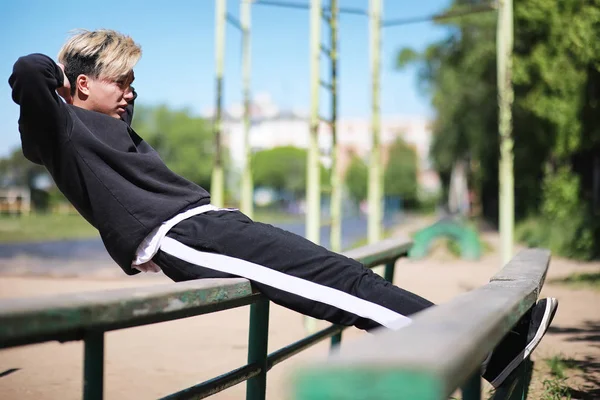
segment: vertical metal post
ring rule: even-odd
[[[331,337],[331,342],[330,351],[335,349],[341,342],[342,336],[342,332],[339,332]]]
[[[250,314],[249,343],[248,360],[248,364],[258,364],[261,368],[260,374],[247,380],[246,400],[264,400],[266,395],[267,360],[268,350],[269,309],[269,300],[262,300],[251,305]]]
[[[329,21],[331,36],[330,51],[331,73],[330,81],[332,98],[331,105],[332,160],[331,169],[331,219],[330,242],[331,250],[337,252],[342,250],[341,238],[342,220],[342,181],[341,170],[339,167],[339,150],[337,140],[337,113],[338,103],[337,94],[338,90],[337,81],[337,70],[338,56],[337,52],[338,30],[338,0],[330,0],[330,16]]]
[[[310,80],[311,102],[310,125],[307,167],[307,203],[306,226],[306,237],[313,242],[318,244],[320,241],[320,169],[318,139],[319,121],[319,104],[320,60],[321,16],[322,11],[321,4],[321,0],[311,0],[310,7]]]
[[[368,185],[368,242],[373,243],[381,239],[381,232],[382,212],[381,207],[383,192],[383,170],[381,152],[380,102],[380,79],[381,75],[380,66],[381,36],[381,20],[382,0],[370,0],[369,7],[370,47],[370,63],[372,87],[371,93],[372,101],[371,144],[371,148],[369,164]],[[380,267],[375,267],[374,271],[381,275],[382,272]]]
[[[251,157],[250,135],[251,103],[250,85],[251,69],[251,43],[250,39],[251,19],[251,8],[252,0],[242,0],[240,13],[242,30],[243,45],[242,54],[244,118],[243,125],[243,145],[244,159],[242,175],[241,192],[241,211],[251,218],[253,217],[253,189]]]
[[[320,63],[321,29],[321,19],[322,13],[321,0],[311,0],[310,7],[310,80],[311,102],[309,138],[307,161],[306,218],[306,238],[317,244],[320,242],[320,215],[321,211],[320,204],[320,160],[319,162],[320,151],[318,146],[319,116]],[[306,332],[314,332],[316,325],[316,321],[309,317],[304,317],[304,324]]]
[[[394,275],[395,269],[395,264],[396,260],[386,263],[384,275],[384,279],[390,282],[393,282]]]
[[[463,400],[481,400],[481,377],[479,373],[475,372],[469,379],[465,385],[461,388],[462,392],[462,396]]]
[[[84,340],[84,381],[83,396],[84,400],[100,400],[103,398],[104,358],[104,332],[91,331],[85,333]]]
[[[218,207],[222,207],[224,203],[224,175],[222,151],[222,108],[223,86],[224,55],[225,43],[226,0],[216,0],[215,23],[216,28],[215,41],[216,71],[216,105],[214,123],[214,145],[215,150],[211,182],[211,202]]]
[[[513,21],[513,7],[512,0],[499,0],[498,5],[497,40],[497,74],[499,118],[500,151],[499,174],[500,198],[499,223],[500,229],[502,266],[512,259],[513,249],[514,211],[514,184],[512,124],[512,106],[514,95],[512,84]]]

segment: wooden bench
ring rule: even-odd
[[[275,365],[320,341],[330,337],[333,345],[341,341],[341,333],[345,327],[331,326],[267,355],[269,312],[269,302],[244,279],[206,279],[157,286],[30,298],[0,300],[0,349],[23,345],[57,340],[62,341],[84,340],[84,376],[83,399],[103,399],[104,359],[104,332],[196,316],[251,304],[249,337],[248,364],[220,376],[168,396],[164,399],[204,398],[247,380],[247,399],[256,400],[265,398],[267,371]],[[393,238],[343,253],[361,262],[370,268],[385,264],[385,279],[392,280],[396,260],[407,255],[412,243],[404,238]]]
[[[298,371],[293,382],[296,400],[379,400],[388,399],[439,400],[446,399],[460,387],[464,399],[481,399],[480,367],[485,358],[536,302],[549,265],[550,254],[547,250],[531,249],[520,253],[484,286],[459,296],[447,303],[433,307],[415,315],[413,324],[399,331],[379,330],[348,345],[325,361],[312,363]],[[526,379],[530,363],[527,359],[494,394],[495,399],[521,399],[526,388]]]

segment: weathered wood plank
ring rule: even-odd
[[[248,280],[239,278],[230,279],[206,279],[177,283],[144,287],[29,298],[7,299],[0,301],[0,347],[17,338],[53,334],[62,332],[75,331],[84,327],[107,327],[125,321],[130,324],[142,320],[150,320],[155,317],[168,319],[168,315],[195,310],[188,315],[196,315],[215,310],[215,305],[229,303],[233,306],[240,306],[234,300],[247,299],[246,304],[256,300],[259,296],[252,288]]]
[[[486,356],[535,302],[549,263],[549,253],[536,250],[526,250],[509,263],[490,283],[471,292],[460,295],[448,303],[433,307],[416,315],[413,324],[398,331],[380,330],[349,345],[343,346],[342,351],[323,363],[316,363],[300,370],[295,381],[297,400],[338,399],[377,399],[408,398],[418,400],[433,400],[444,399],[464,383],[470,374],[477,370]],[[524,274],[522,268],[528,268]]]

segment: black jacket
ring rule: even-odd
[[[56,89],[63,86],[63,72],[51,58],[41,54],[32,54],[18,59],[9,80],[13,100],[20,105],[19,128],[24,156],[31,161],[45,166],[53,178],[57,186],[83,217],[98,230],[109,254],[128,275],[140,272],[130,266],[139,243],[159,224],[180,212],[195,206],[210,203],[210,196],[206,190],[169,170],[154,149],[137,135],[130,126],[133,115],[133,100],[120,120],[104,114],[66,104],[56,93]]]

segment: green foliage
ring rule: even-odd
[[[0,243],[32,242],[37,241],[76,239],[98,237],[98,231],[93,227],[82,217],[78,213],[69,214],[35,213],[29,216],[0,216]]]
[[[193,116],[189,110],[173,110],[163,105],[154,107],[136,106],[132,128],[157,151],[167,166],[176,173],[208,189],[210,185],[214,154],[213,136],[211,126],[208,122],[199,117]]]
[[[514,95],[513,122],[515,191],[515,214],[518,219],[528,219],[519,231],[529,244],[546,245],[555,253],[581,259],[597,256],[600,245],[600,224],[595,223],[593,185],[593,163],[600,149],[600,59],[600,0],[523,0],[514,4],[515,30],[513,69]],[[450,29],[448,38],[431,45],[420,54],[404,49],[399,54],[396,65],[403,67],[412,63],[418,63],[421,88],[430,96],[437,115],[433,128],[432,159],[446,186],[452,166],[459,160],[471,160],[470,182],[481,200],[485,217],[495,222],[498,216],[498,144],[496,50],[496,14],[490,13],[446,21]],[[469,4],[475,6],[482,4],[488,0],[453,0],[450,10]]]
[[[366,164],[362,159],[355,155],[353,155],[351,159],[350,164],[346,172],[345,181],[346,186],[351,197],[357,202],[359,202],[367,198],[368,186],[368,168]]]
[[[300,196],[305,192],[306,186],[307,150],[289,146],[285,146],[257,152],[252,156],[252,168],[254,184],[257,187],[263,186],[272,188],[279,191],[288,191],[296,196]]]
[[[389,153],[389,159],[384,172],[384,194],[387,196],[397,196],[402,198],[405,203],[416,204],[418,187],[417,178],[417,156],[415,150],[406,144],[402,139],[398,139],[392,146]]]
[[[307,150],[290,146],[283,146],[257,152],[252,157],[252,170],[254,183],[256,187],[265,186],[276,190],[290,193],[297,198],[303,197],[306,191],[307,179]],[[320,182],[322,191],[326,191],[330,190],[330,172],[321,166],[320,171]]]

